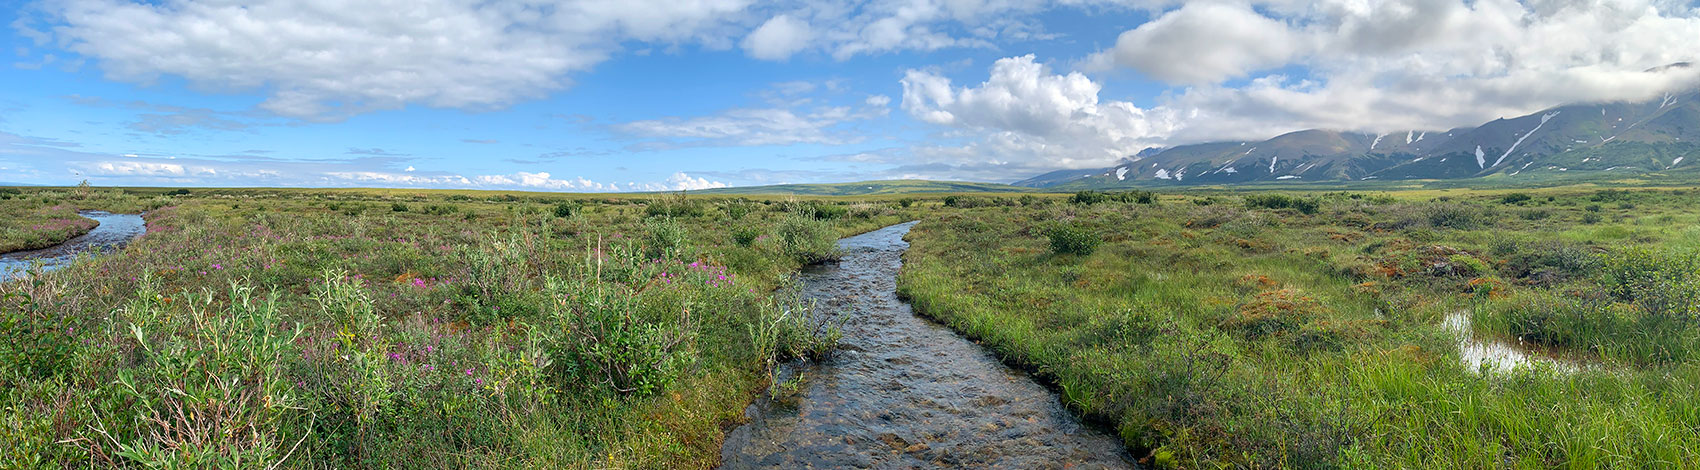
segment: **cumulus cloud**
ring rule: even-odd
[[[138,3],[126,0],[70,0],[45,4],[47,27],[59,44],[84,57],[95,59],[109,78],[146,84],[164,75],[179,76],[198,87],[215,90],[263,90],[269,95],[260,107],[280,115],[308,119],[334,119],[373,110],[397,109],[411,103],[448,108],[480,109],[504,106],[565,87],[567,73],[583,70],[607,58],[622,41],[725,43],[749,0],[597,0],[564,2],[470,2],[455,0],[375,0],[330,4],[306,0],[262,0],[241,3],[213,0],[179,0]]]
[[[1305,38],[1283,22],[1261,15],[1245,4],[1191,3],[1120,35],[1113,49],[1101,53],[1090,60],[1097,64],[1110,63],[1135,68],[1156,79],[1179,83],[1209,83],[1242,76],[1249,72],[1283,64],[1306,49]]]
[[[1146,110],[1124,101],[1100,101],[1101,86],[1079,72],[1057,75],[1028,55],[1002,59],[993,64],[989,79],[975,87],[954,87],[949,79],[927,71],[909,70],[901,81],[904,90],[903,109],[922,121],[984,133],[986,138],[959,153],[923,148],[934,157],[953,160],[981,159],[990,164],[1012,159],[1033,160],[1064,166],[1101,163],[1132,154],[1159,141],[1177,125],[1177,118],[1166,109]]]
[[[697,190],[727,187],[728,185],[724,183],[716,181],[712,181],[699,177],[692,177],[683,172],[677,172],[667,179],[666,184],[666,189],[677,190]]]
[[[911,150],[927,171],[969,175],[969,162],[1009,169],[1098,166],[1132,155],[1148,146],[1168,146],[1206,141],[1265,139],[1286,132],[1311,128],[1374,132],[1441,130],[1525,114],[1572,102],[1641,101],[1700,84],[1700,67],[1659,69],[1661,65],[1693,60],[1700,49],[1700,8],[1645,0],[1539,2],[1484,0],[1467,4],[1457,0],[1296,2],[1276,1],[1187,3],[1121,35],[1115,46],[1089,56],[1081,65],[1088,72],[1121,67],[1182,86],[1161,95],[1148,108],[1101,98],[1099,83],[1079,73],[1053,73],[1028,56],[999,60],[984,83],[964,87],[933,71],[911,69],[903,79],[902,108],[916,119],[950,129],[940,136],[964,139],[965,143],[919,145]]]
[[[748,35],[741,44],[745,51],[753,58],[768,60],[783,60],[806,48],[813,35],[810,26],[805,22],[783,14],[774,17],[763,24]]]
[[[1696,85],[1697,68],[1647,71],[1674,62],[1693,61],[1700,50],[1700,7],[1649,0],[1536,2],[1489,0],[1466,3],[1458,0],[1289,2],[1282,0],[1235,5],[1190,4],[1123,34],[1115,46],[1088,59],[1090,66],[1120,65],[1164,81],[1193,85],[1161,104],[1190,117],[1170,138],[1179,142],[1229,138],[1266,138],[1276,133],[1309,127],[1380,132],[1414,129],[1443,129],[1528,113],[1563,103],[1652,99],[1673,89]],[[1197,21],[1194,15],[1208,11],[1219,23]],[[1242,84],[1222,83],[1228,78],[1255,77]]]
[[[856,56],[910,50],[928,51],[954,47],[994,47],[994,41],[1050,38],[1033,14],[1062,5],[1092,7],[1167,3],[1135,0],[1065,0],[1050,2],[995,0],[863,0],[854,2],[722,0],[369,0],[331,4],[313,0],[168,0],[150,3],[131,0],[64,0],[49,2],[13,24],[13,29],[37,42],[92,60],[111,79],[146,84],[171,75],[203,90],[265,93],[260,108],[281,116],[313,120],[336,120],[364,112],[399,109],[411,104],[473,110],[500,108],[569,87],[570,77],[616,55],[625,45],[658,46],[696,45],[709,49],[743,48],[752,58],[782,60],[814,48],[842,61]]]

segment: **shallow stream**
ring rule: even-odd
[[[846,256],[839,264],[811,268],[803,273],[803,298],[816,300],[816,314],[841,324],[844,336],[834,356],[820,364],[790,368],[788,374],[802,373],[806,379],[795,394],[776,400],[761,398],[746,411],[752,422],[730,431],[722,450],[722,468],[982,468],[1061,469],[1130,468],[1128,453],[1115,438],[1081,424],[1051,392],[1020,371],[1009,368],[984,349],[941,326],[918,317],[896,294],[896,279],[907,244],[902,238],[916,222],[909,222],[838,241]]]
[[[146,223],[140,214],[114,214],[102,211],[81,211],[79,215],[98,221],[99,225],[88,233],[52,247],[37,250],[21,251],[0,255],[0,283],[25,274],[32,266],[40,263],[43,271],[51,271],[70,265],[82,253],[119,249],[146,232]]]

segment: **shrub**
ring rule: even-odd
[[[732,232],[732,238],[737,245],[747,247],[752,245],[756,239],[760,237],[761,231],[754,227],[745,226],[736,228]]]
[[[917,201],[913,198],[903,198],[899,199],[898,203],[901,208],[909,208]]]
[[[1068,254],[1082,256],[1086,256],[1093,253],[1101,241],[1097,235],[1083,227],[1075,225],[1059,225],[1047,230],[1046,234],[1050,241],[1051,251],[1056,254]]]
[[[667,217],[682,218],[699,217],[703,215],[705,211],[699,202],[688,199],[682,191],[675,194],[654,199],[645,206],[645,217]]]
[[[410,207],[400,202],[394,202],[391,207],[392,212],[408,212]]]
[[[1700,253],[1691,252],[1659,251],[1639,247],[1616,250],[1605,256],[1603,269],[1605,286],[1610,294],[1619,300],[1632,302],[1650,314],[1687,320],[1700,319],[1700,278]]]
[[[1584,213],[1580,219],[1581,223],[1590,225],[1595,224],[1600,222],[1604,219],[1600,214],[1596,213]]]
[[[460,207],[452,204],[439,205],[435,204],[425,206],[423,212],[428,215],[447,215],[457,213],[460,211]]]
[[[1433,228],[1447,228],[1463,230],[1471,229],[1487,224],[1487,218],[1482,212],[1472,207],[1460,204],[1446,203],[1439,203],[1426,206],[1422,212],[1424,220]]]
[[[815,317],[812,301],[806,302],[799,295],[801,290],[792,285],[779,289],[790,294],[775,295],[762,305],[754,322],[747,325],[752,344],[762,362],[770,380],[774,380],[776,367],[782,361],[793,359],[823,359],[834,349],[842,335],[837,327]]]
[[[1245,197],[1247,208],[1252,209],[1262,208],[1271,209],[1292,209],[1304,214],[1314,214],[1319,210],[1320,201],[1314,198],[1303,198],[1290,196],[1282,194],[1269,194],[1265,195],[1252,195]]]
[[[788,257],[800,263],[809,264],[838,259],[840,255],[836,245],[836,239],[831,225],[827,222],[800,214],[791,214],[781,219],[775,230],[781,245],[781,251]]]
[[[1089,205],[1107,202],[1114,202],[1148,204],[1156,204],[1157,198],[1155,193],[1147,191],[1103,192],[1087,190],[1078,192],[1070,198],[1069,202],[1074,204]]]
[[[553,213],[556,218],[570,218],[578,214],[582,211],[582,205],[572,201],[563,201],[556,204],[553,208]]]
[[[650,259],[685,259],[690,258],[689,254],[688,235],[685,229],[671,219],[665,218],[655,218],[648,220],[645,224],[645,256]]]
[[[742,201],[728,201],[722,205],[722,209],[729,219],[734,221],[743,219],[745,216],[754,211],[755,208],[749,203]]]
[[[587,380],[620,394],[639,396],[653,395],[671,385],[698,358],[691,347],[691,326],[688,310],[682,310],[676,323],[647,321],[638,315],[638,294],[618,285],[598,282],[571,282],[550,278],[546,282],[552,298],[573,300],[556,303],[544,326],[545,354],[552,358],[553,373],[562,386],[570,386]]]
[[[1516,204],[1529,201],[1533,198],[1529,194],[1518,192],[1504,194],[1500,199],[1500,202],[1504,204]]]

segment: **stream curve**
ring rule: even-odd
[[[14,252],[0,255],[0,283],[26,274],[32,266],[40,262],[43,272],[59,269],[72,264],[81,253],[120,249],[128,243],[146,232],[146,223],[141,214],[117,214],[101,211],[80,211],[79,215],[96,220],[100,224],[88,233],[55,246],[42,249]]]

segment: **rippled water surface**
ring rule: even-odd
[[[19,276],[36,263],[42,263],[43,270],[50,271],[70,265],[79,254],[100,250],[116,250],[147,231],[142,215],[130,214],[114,214],[101,211],[84,211],[79,214],[101,223],[89,233],[53,247],[37,250],[8,253],[0,256],[0,282]]]
[[[840,351],[824,363],[795,370],[807,378],[803,389],[790,398],[757,401],[747,412],[753,421],[730,432],[722,450],[723,468],[1067,468],[1082,469],[1131,467],[1125,450],[1116,439],[1080,424],[1051,392],[1021,372],[1006,367],[986,351],[949,330],[918,317],[895,294],[895,281],[907,243],[902,240],[914,221],[838,241],[846,256],[838,265],[813,268],[804,273],[803,295],[817,301],[817,313],[844,324]]]

